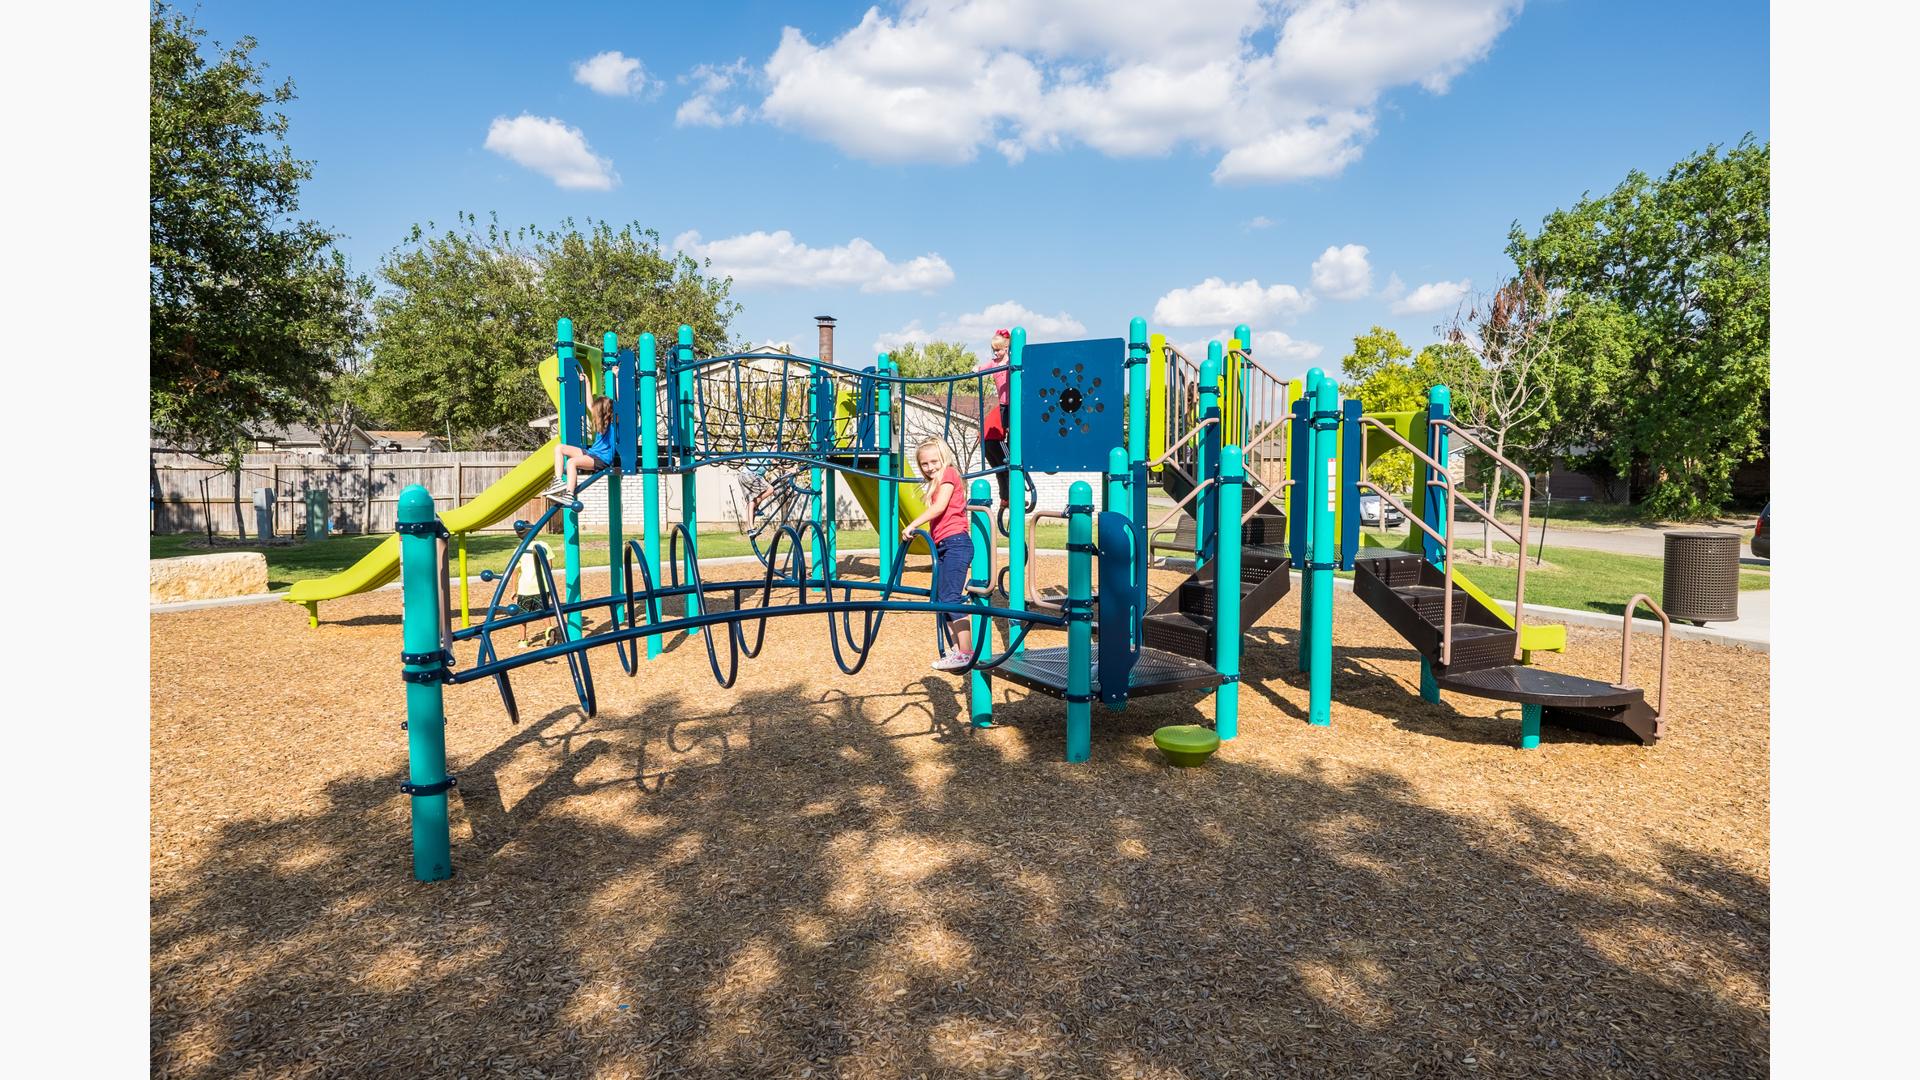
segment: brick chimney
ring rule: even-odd
[[[819,341],[817,358],[824,363],[833,363],[833,347],[835,320],[831,315],[815,316],[818,327]]]

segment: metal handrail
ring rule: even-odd
[[[1443,615],[1440,663],[1443,667],[1451,663],[1453,581],[1454,577],[1453,532],[1456,516],[1452,511],[1454,490],[1451,478],[1445,469],[1430,456],[1376,418],[1364,416],[1360,418],[1362,441],[1361,453],[1362,469],[1355,486],[1369,489],[1400,511],[1410,524],[1417,527],[1443,546]],[[1367,452],[1368,427],[1377,428],[1418,459],[1428,464],[1440,479],[1428,481],[1428,486],[1441,486],[1448,492],[1448,510],[1443,535],[1367,478],[1371,459]]]
[[[1631,689],[1633,685],[1628,682],[1631,651],[1633,613],[1638,605],[1644,602],[1660,620],[1662,625],[1660,672],[1655,708],[1656,719],[1664,715],[1664,707],[1671,628],[1669,618],[1659,606],[1647,594],[1636,594],[1628,602],[1623,612],[1621,667],[1620,681],[1614,685],[1621,689]]]
[[[1523,612],[1526,564],[1526,539],[1530,530],[1530,498],[1531,484],[1529,475],[1510,460],[1496,452],[1448,418],[1429,419],[1430,426],[1443,427],[1459,435],[1470,444],[1514,473],[1522,484],[1522,497],[1520,534],[1517,538],[1494,519],[1493,509],[1498,499],[1497,489],[1488,495],[1489,506],[1482,514],[1483,521],[1499,529],[1518,545],[1516,594],[1514,613],[1516,632],[1521,622]]]
[[[1147,462],[1147,468],[1157,468],[1173,460],[1177,451],[1189,441],[1197,437],[1210,425],[1217,425],[1220,421],[1218,417],[1210,417],[1199,420],[1191,431],[1181,437],[1179,441],[1168,447],[1167,451],[1159,457]]]

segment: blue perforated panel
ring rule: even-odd
[[[1104,471],[1111,448],[1124,445],[1125,387],[1124,368],[1126,341],[1120,337],[1079,341],[1027,344],[1023,355],[1022,454],[1027,468],[1043,472]]]

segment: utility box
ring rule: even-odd
[[[253,501],[255,512],[257,537],[262,540],[271,540],[274,536],[273,522],[274,518],[275,492],[270,488],[262,488],[255,491]]]
[[[1729,622],[1738,620],[1740,534],[1732,532],[1677,531],[1664,533],[1664,563],[1661,605],[1670,618],[1702,625],[1708,622]]]
[[[306,514],[305,519],[305,540],[312,541],[325,539],[329,533],[330,509],[330,496],[326,490],[308,490],[305,495]]]

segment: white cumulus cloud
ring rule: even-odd
[[[658,91],[663,84],[649,76],[640,60],[626,56],[618,51],[606,51],[574,64],[573,71],[574,81],[606,96],[646,96]]]
[[[1288,283],[1264,287],[1255,279],[1230,284],[1218,277],[1209,277],[1197,285],[1172,290],[1157,300],[1151,318],[1157,324],[1180,327],[1239,322],[1253,323],[1297,315],[1312,308],[1313,298]]]
[[[483,147],[551,179],[562,189],[611,190],[620,181],[610,161],[594,153],[580,129],[568,125],[556,118],[544,118],[523,114],[517,118],[496,117],[491,124]]]
[[[1001,328],[1025,327],[1029,341],[1070,340],[1087,334],[1086,326],[1064,311],[1051,316],[1035,311],[1015,301],[1009,300],[987,306],[983,310],[944,319],[932,330],[925,329],[918,319],[899,330],[881,334],[874,343],[875,352],[888,352],[902,344],[911,343],[923,344],[930,341],[956,341],[973,346],[977,354],[987,356],[992,333]]]
[[[1368,248],[1355,243],[1341,246],[1329,246],[1313,264],[1311,280],[1314,288],[1321,293],[1334,299],[1349,300],[1363,297],[1371,290],[1372,270],[1368,260]]]
[[[1472,287],[1470,279],[1463,279],[1458,282],[1439,281],[1420,285],[1390,306],[1394,314],[1410,314],[1438,312],[1456,307]]]
[[[1444,94],[1455,77],[1486,56],[1522,6],[1520,0],[1223,0],[1142,0],[1119,5],[1090,0],[906,0],[890,13],[870,6],[856,25],[818,41],[789,25],[761,69],[766,88],[758,114],[772,123],[828,142],[857,157],[888,162],[964,163],[991,149],[1010,161],[1078,145],[1115,157],[1164,155],[1182,148],[1215,157],[1216,183],[1266,183],[1333,176],[1359,158],[1371,137],[1381,96],[1404,86]],[[710,102],[683,106],[690,124],[735,114]]]
[[[1252,343],[1252,356],[1265,368],[1279,375],[1287,375],[1290,364],[1312,361],[1323,352],[1321,344],[1295,339],[1280,331],[1255,331]],[[1224,347],[1233,334],[1232,328],[1223,327],[1210,337],[1174,344],[1184,356],[1197,363],[1206,357],[1210,341],[1219,340]]]
[[[953,271],[943,258],[934,252],[897,263],[864,238],[856,237],[844,245],[816,249],[798,241],[789,230],[757,231],[708,242],[696,231],[687,231],[674,238],[673,247],[697,259],[710,259],[715,273],[731,276],[737,285],[807,287],[856,286],[863,292],[931,291],[954,281]]]
[[[736,125],[743,122],[749,115],[746,105],[734,103],[730,108],[722,100],[723,96],[749,73],[744,59],[727,65],[699,65],[680,81],[692,83],[695,92],[676,109],[675,122],[677,126],[698,126],[721,127]]]

